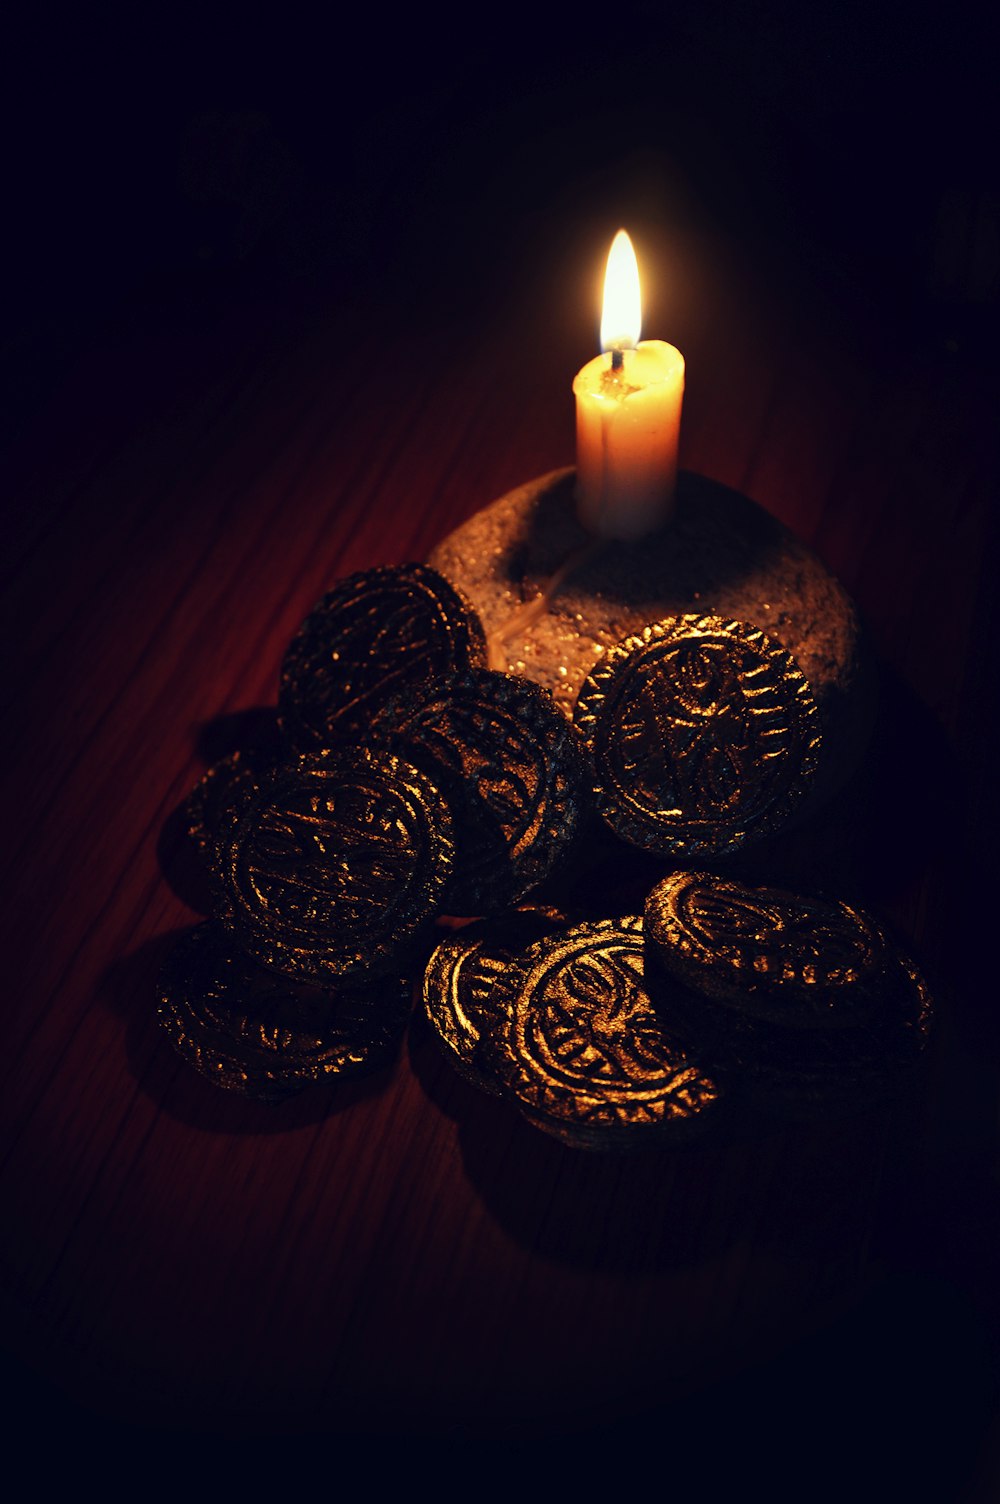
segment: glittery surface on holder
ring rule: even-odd
[[[216,925],[207,922],[184,934],[172,949],[160,973],[157,990],[159,1023],[181,1056],[218,1086],[261,1100],[279,1102],[322,1079],[361,1075],[386,1065],[397,1052],[411,1008],[413,986],[406,977],[385,977],[363,988],[318,989],[257,966],[234,947],[230,937]]]
[[[453,864],[452,821],[445,799],[423,773],[390,754],[362,751],[305,755],[277,768],[253,790],[227,838],[218,915],[252,957],[262,964],[319,984],[336,984],[340,979],[391,970],[409,942],[436,916]]]
[[[487,663],[484,633],[476,612],[458,589],[428,565],[412,564],[395,567],[384,566],[357,573],[339,582],[306,618],[289,646],[281,668],[278,708],[281,726],[297,750],[306,751],[329,747],[364,736],[378,710],[395,695],[422,690],[425,685]]]
[[[581,924],[534,945],[495,984],[496,1001],[504,1010],[489,1047],[490,1064],[505,1090],[535,1125],[576,1147],[628,1149],[686,1137],[709,1123],[721,1097],[719,1087],[693,1054],[670,1035],[655,1010],[646,985],[642,918],[630,916]]]
[[[597,807],[608,826],[623,839],[646,850],[685,858],[726,853],[782,826],[806,790],[817,765],[821,738],[818,712],[809,687],[791,655],[751,624],[706,616],[686,615],[650,624],[612,649],[585,680],[573,715],[592,753]]]
[[[426,772],[449,800],[454,820],[456,865],[442,904],[447,913],[476,917],[516,902],[551,872],[575,840],[589,796],[588,769],[578,735],[543,689],[526,679],[487,670],[474,670],[415,702],[401,696],[385,709],[373,728],[373,737]]]
[[[435,1037],[459,1073],[472,1084],[493,1094],[500,1092],[482,1050],[483,1040],[490,1038],[496,1024],[496,1010],[491,993],[498,978],[530,944],[565,927],[565,918],[555,910],[524,908],[474,922],[442,940],[430,957],[423,980],[423,1005]]]
[[[457,584],[476,608],[494,653],[492,665],[526,675],[547,687],[570,718],[584,681],[604,654],[651,623],[688,614],[710,614],[721,619],[754,623],[791,654],[808,683],[822,720],[823,742],[820,765],[798,810],[819,809],[860,764],[874,725],[877,697],[875,663],[852,600],[815,554],[766,509],[729,488],[688,471],[679,472],[674,513],[669,525],[635,543],[608,543],[572,570],[527,631],[510,632],[525,608],[544,594],[566,565],[593,542],[578,520],[574,470],[560,470],[531,479],[476,513],[436,546],[427,561]]]

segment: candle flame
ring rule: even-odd
[[[601,329],[601,350],[621,350],[635,347],[639,340],[641,331],[641,304],[638,265],[631,241],[625,230],[620,229],[614,238],[609,254],[605,277]]]

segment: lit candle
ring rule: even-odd
[[[591,532],[602,538],[636,539],[659,528],[671,515],[675,490],[680,419],[684,382],[684,358],[675,347],[659,340],[640,341],[641,315],[638,267],[630,239],[623,229],[614,238],[607,264],[601,330],[602,355],[587,363],[573,379],[577,422],[577,498],[580,521]]]

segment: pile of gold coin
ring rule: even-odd
[[[399,1047],[420,977],[423,1010],[445,1054],[469,1083],[509,1100],[530,1122],[575,1148],[618,1149],[679,1141],[722,1121],[733,1107],[798,1113],[864,1101],[890,1086],[923,1053],[932,1010],[925,982],[872,918],[845,903],[746,885],[687,866],[719,859],[782,828],[810,784],[820,753],[819,713],[793,658],[750,624],[689,615],[655,623],[606,653],[583,686],[571,722],[537,683],[488,669],[483,627],[457,590],[431,568],[418,565],[370,570],[340,582],[302,623],[282,663],[275,744],[237,751],[208,771],[186,801],[186,835],[211,880],[212,917],[179,940],[159,978],[159,1018],[176,1048],[219,1086],[276,1101],[318,1080],[382,1068]],[[599,829],[655,857],[665,866],[639,913],[584,918],[545,903],[546,883],[576,865]],[[434,944],[442,916],[472,920]]]

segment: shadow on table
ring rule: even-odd
[[[777,1124],[734,1114],[704,1139],[684,1145],[625,1153],[596,1152],[569,1147],[528,1123],[511,1104],[464,1083],[444,1058],[419,1013],[409,1031],[411,1069],[436,1107],[458,1123],[465,1172],[490,1211],[511,1237],[544,1257],[578,1268],[640,1273],[692,1265],[716,1257],[741,1240],[776,1251],[780,1257],[814,1263],[833,1294],[856,1283],[870,1223],[886,1123],[884,1108],[807,1124]]]
[[[871,741],[861,766],[842,788],[807,821],[735,857],[728,869],[743,880],[769,882],[856,899],[878,916],[881,907],[894,904],[917,883],[932,863],[953,858],[964,803],[955,753],[943,729],[910,688],[895,673],[883,666],[879,674],[879,703]]]

